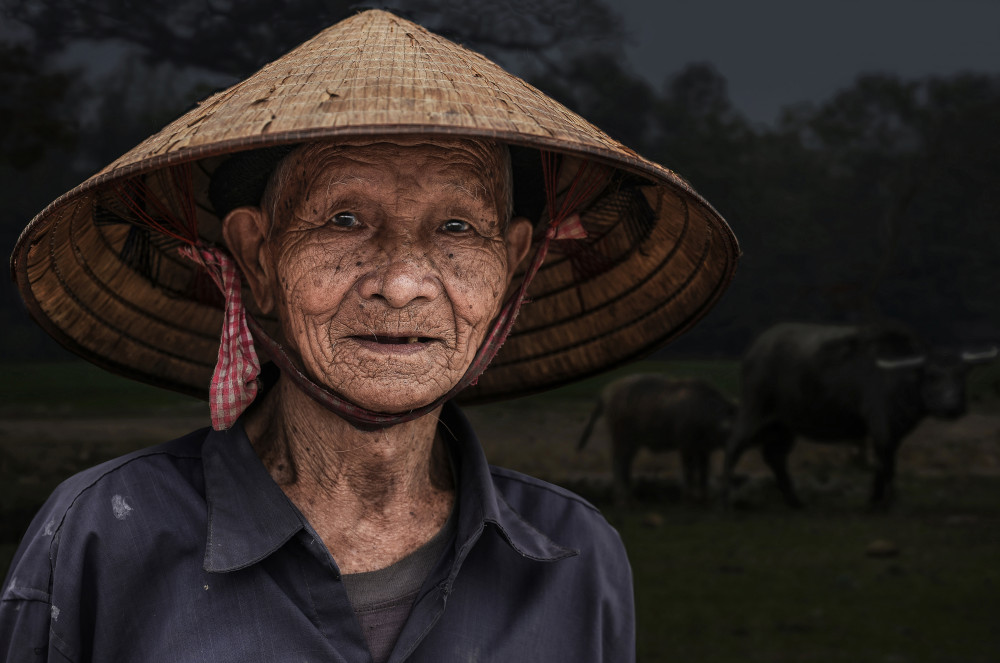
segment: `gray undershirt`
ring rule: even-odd
[[[392,565],[374,571],[343,575],[342,580],[356,616],[366,639],[374,663],[384,663],[388,658],[423,583],[443,552],[454,538],[456,509],[453,508],[444,526],[433,538],[412,553]]]

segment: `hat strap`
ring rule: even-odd
[[[225,298],[225,313],[218,354],[209,390],[212,425],[215,430],[229,429],[256,396],[259,388],[260,363],[246,321],[239,273],[233,258],[222,249],[208,246],[199,238],[197,213],[192,184],[191,163],[184,163],[164,170],[157,187],[151,187],[143,177],[131,178],[116,185],[114,193],[132,214],[136,223],[149,228],[181,243],[178,250],[181,255],[197,264],[210,276]],[[157,195],[157,190],[168,192],[167,199]]]
[[[209,390],[212,425],[215,430],[224,430],[231,427],[255,398],[259,389],[260,363],[247,322],[247,312],[242,300],[241,280],[234,260],[224,250],[199,244],[194,246],[188,245],[180,247],[179,252],[185,257],[200,265],[211,277],[225,297],[225,310],[218,355]]]
[[[549,221],[540,242],[518,288],[506,301],[464,375],[448,392],[431,403],[404,413],[381,413],[364,408],[317,384],[305,374],[289,356],[282,345],[269,336],[253,316],[247,313],[246,319],[255,339],[281,370],[304,392],[325,408],[337,414],[358,428],[370,430],[391,426],[419,418],[439,407],[468,386],[474,385],[500,349],[512,329],[522,304],[528,301],[525,293],[545,259],[552,240],[585,239],[587,234],[581,223],[578,208],[606,183],[606,171],[592,166],[589,161],[582,161],[561,206],[556,206],[556,174],[557,156],[549,152],[543,152],[542,157]]]
[[[544,261],[552,240],[579,240],[588,237],[577,210],[606,183],[606,171],[583,159],[561,204],[557,205],[557,155],[542,151],[542,165],[549,221],[518,289],[507,299],[464,375],[448,392],[430,404],[404,413],[381,413],[364,408],[317,384],[305,374],[280,343],[271,338],[243,304],[239,272],[233,259],[222,249],[208,246],[200,240],[192,242],[190,232],[168,233],[185,243],[179,250],[182,255],[200,265],[211,277],[225,298],[225,314],[217,362],[210,386],[210,403],[213,429],[229,429],[253,401],[259,390],[260,363],[253,342],[260,344],[277,366],[303,391],[324,407],[361,429],[373,430],[417,419],[439,407],[468,386],[474,385],[500,349],[512,329],[522,304],[528,301],[527,290]],[[183,216],[193,220],[193,210],[185,209]],[[153,225],[155,229],[165,232],[173,229]],[[143,221],[152,222],[149,214]]]
[[[525,294],[529,285],[543,262],[552,239],[582,238],[586,236],[579,219],[579,214],[573,213],[562,222],[556,221],[550,224],[517,291],[508,298],[462,378],[448,392],[431,403],[404,413],[382,413],[366,409],[317,384],[305,374],[289,356],[282,345],[268,335],[257,320],[249,312],[244,315],[254,338],[282,371],[304,392],[325,408],[339,415],[356,427],[365,430],[372,430],[399,424],[419,418],[439,407],[468,386],[474,385],[497,353],[509,334],[517,317],[521,304],[527,301]]]

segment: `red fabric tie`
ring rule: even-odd
[[[256,397],[259,387],[260,364],[246,320],[246,313],[242,300],[241,283],[239,273],[233,259],[221,249],[200,246],[183,246],[179,250],[182,255],[201,265],[211,277],[225,297],[225,313],[217,362],[210,385],[210,404],[212,424],[215,430],[229,429]]]
[[[189,222],[182,234],[168,233],[188,244],[179,249],[180,253],[205,269],[225,297],[225,314],[217,362],[210,386],[210,405],[213,428],[220,431],[230,428],[255,398],[259,389],[260,364],[254,345],[255,337],[278,367],[298,386],[318,402],[360,428],[373,429],[413,420],[433,410],[468,386],[475,384],[505,341],[513,326],[530,284],[544,261],[552,240],[581,240],[587,237],[577,209],[607,182],[608,171],[585,161],[581,162],[561,206],[556,203],[557,155],[543,151],[543,165],[549,221],[519,288],[506,302],[462,379],[446,394],[434,402],[408,412],[395,414],[374,412],[361,407],[318,385],[302,372],[280,344],[269,337],[260,325],[247,312],[243,304],[239,272],[233,259],[224,250],[204,245],[196,238],[193,209],[184,209]],[[125,194],[122,198],[152,227],[165,233],[170,229],[160,225]]]

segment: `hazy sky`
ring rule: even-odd
[[[771,122],[782,105],[805,100],[822,101],[839,88],[849,86],[859,72],[889,72],[909,78],[932,74],[950,74],[963,70],[1000,74],[1000,0],[774,0],[613,0],[612,5],[624,14],[632,43],[628,52],[634,67],[656,85],[690,61],[711,61],[728,80],[730,96],[736,106],[754,121]]]

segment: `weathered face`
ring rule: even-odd
[[[530,243],[531,226],[524,218],[505,223],[506,196],[499,173],[505,166],[499,148],[471,141],[425,144],[415,142],[407,144],[318,144],[305,146],[288,157],[256,221],[250,223],[261,237],[256,249],[235,251],[261,308],[278,312],[286,345],[298,353],[305,369],[316,380],[365,408],[388,412],[404,411],[433,401],[455,385],[467,369],[499,309],[514,269]],[[245,245],[247,228],[237,220],[241,245]],[[235,240],[227,227],[231,249]]]

